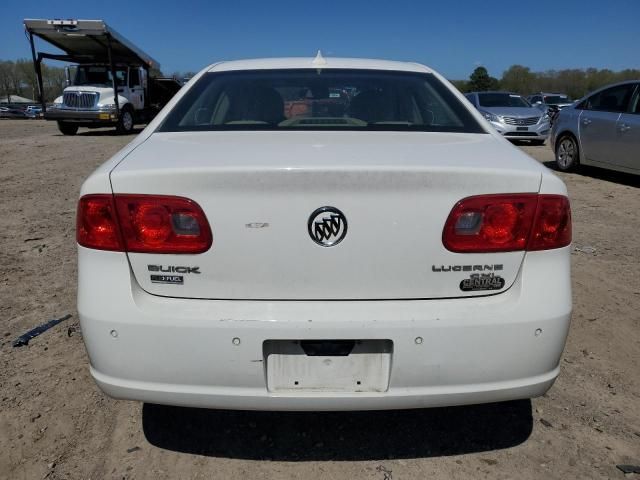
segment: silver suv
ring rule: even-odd
[[[543,145],[550,131],[550,123],[548,114],[533,106],[520,95],[509,92],[473,92],[466,94],[467,99],[478,109],[499,133],[511,140],[527,140],[536,145]]]

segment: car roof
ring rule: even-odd
[[[320,68],[341,69],[363,69],[378,70],[401,71],[423,73],[433,73],[432,69],[417,63],[374,59],[325,57],[320,54],[314,58],[308,57],[293,57],[250,59],[219,62],[208,67],[207,71],[214,72],[245,70],[278,69],[316,69]]]
[[[607,88],[629,84],[635,84],[640,83],[640,77],[639,79],[629,80],[622,81],[602,86],[596,90],[593,90],[593,92],[599,91]]]
[[[479,91],[475,92],[470,92],[466,94],[501,94],[516,95],[521,96],[523,95],[514,92],[506,91]]]

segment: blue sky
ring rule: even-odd
[[[640,68],[640,0],[615,0],[587,2],[583,0],[535,0],[527,2],[492,0],[414,1],[393,0],[384,2],[352,0],[281,1],[269,0],[250,1],[130,0],[1,0],[0,5],[0,60],[31,56],[22,25],[23,18],[102,18],[123,35],[159,61],[165,74],[175,71],[199,70],[208,64],[221,60],[270,56],[313,56],[319,47],[328,56],[368,57],[416,61],[429,65],[451,79],[467,78],[476,65],[483,65],[497,78],[512,64],[524,64],[535,70],[594,67],[611,69]],[[43,51],[54,51],[51,46]]]

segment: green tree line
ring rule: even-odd
[[[19,59],[15,61],[7,60],[4,61],[0,60],[0,97],[16,95],[32,99],[38,102],[38,87],[33,62],[27,59]],[[60,95],[65,86],[65,76],[63,67],[53,67],[42,63],[43,86],[45,101],[50,102]]]
[[[640,69],[627,69],[617,72],[607,69],[598,69],[594,68],[578,69],[549,70],[541,72],[533,72],[528,66],[514,65],[505,70],[500,79],[491,76],[485,67],[477,67],[471,74],[468,80],[455,80],[451,82],[462,92],[496,90],[506,90],[526,95],[536,92],[550,92],[565,93],[575,100],[604,85],[626,80],[640,79]],[[0,96],[17,95],[38,100],[38,91],[36,77],[32,61],[27,59],[19,59],[15,61],[8,60],[0,61]],[[50,102],[62,93],[65,86],[64,68],[47,65],[43,63],[42,68],[44,93],[45,101]],[[194,72],[174,72],[173,76],[180,78],[193,76]]]
[[[471,74],[468,80],[453,80],[454,85],[463,92],[495,90],[505,90],[525,95],[537,92],[565,93],[573,99],[577,99],[596,89],[609,84],[627,80],[633,80],[640,79],[640,69],[627,69],[617,72],[607,69],[598,69],[594,68],[578,69],[549,70],[541,72],[534,72],[528,67],[520,65],[511,65],[502,75],[500,79],[491,76],[485,67],[477,67]]]

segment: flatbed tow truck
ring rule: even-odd
[[[91,128],[109,126],[115,126],[120,133],[130,133],[136,123],[148,123],[182,86],[176,79],[154,76],[153,71],[160,72],[160,66],[158,62],[124,38],[102,20],[24,19],[24,25],[29,40],[37,81],[39,98],[45,119],[57,121],[59,129],[64,135],[74,135],[80,126]],[[46,59],[75,63],[75,76],[71,79],[69,66],[65,68],[67,85],[61,96],[48,106],[44,100],[41,62]],[[59,54],[38,52],[34,40],[36,36],[65,53]]]

